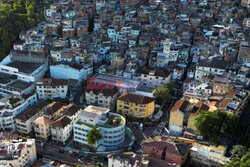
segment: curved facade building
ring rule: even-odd
[[[78,120],[74,125],[74,140],[77,144],[82,145],[88,145],[87,138],[87,134],[93,127],[97,127],[98,131],[99,129],[102,136],[102,139],[98,141],[95,145],[92,145],[97,148],[99,148],[96,150],[103,151],[107,151],[119,149],[123,147],[125,139],[125,118],[118,114],[108,112],[111,110],[105,108],[93,106],[89,106],[82,111],[81,111],[79,115],[78,116]]]

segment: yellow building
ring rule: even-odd
[[[123,92],[119,98],[118,96],[117,103],[117,112],[120,113],[138,118],[145,118],[153,114],[155,106],[155,99],[151,97],[144,96],[132,94],[124,93]]]

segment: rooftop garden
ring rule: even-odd
[[[120,126],[124,124],[125,123],[124,119],[121,118],[123,117],[112,115],[111,114],[108,118],[108,119],[104,125],[103,126],[107,128],[115,128]]]
[[[99,127],[111,128],[115,128],[120,126],[124,124],[125,122],[124,118],[123,120],[121,116],[118,116],[110,114],[107,116],[108,120],[102,125],[98,124],[96,126]],[[93,128],[94,126],[86,123],[83,123],[79,121],[76,123],[78,124],[86,127]]]

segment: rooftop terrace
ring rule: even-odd
[[[111,114],[113,113],[108,113],[107,117],[105,118],[107,118],[104,124],[100,124],[102,123],[96,125],[97,127],[112,128],[116,128],[121,126],[125,124],[125,120],[122,116]],[[75,124],[77,124],[91,128],[95,127],[93,126],[95,125],[89,125],[91,124],[84,123],[80,121],[76,121],[78,122]]]

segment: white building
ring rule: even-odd
[[[117,149],[122,148],[125,140],[125,118],[118,114],[108,112],[111,110],[104,108],[93,106],[90,105],[82,111],[80,113],[78,117],[78,121],[75,123],[73,127],[74,131],[74,141],[80,144],[84,145],[88,145],[87,138],[87,134],[93,127],[97,127],[101,134],[103,138],[97,142],[94,146],[94,147],[98,148],[98,150],[102,151],[109,150],[113,150]]]
[[[138,79],[143,85],[144,86],[155,89],[168,83],[169,82],[170,82],[171,75],[167,70],[163,70],[155,69],[155,70],[148,67],[143,67],[139,72],[139,76],[137,77]]]
[[[106,0],[96,0],[96,11],[97,13],[101,13],[101,9],[103,6],[104,8],[106,4]]]
[[[178,57],[178,49],[177,49],[173,47],[171,47],[170,39],[167,39],[161,42],[161,43],[163,47],[163,51],[162,53],[160,52],[157,53],[157,66],[159,67],[163,67],[167,66],[170,61],[175,62],[177,61]]]
[[[50,19],[52,16],[52,15],[56,13],[57,7],[54,5],[50,5],[50,8],[46,9],[45,14],[47,19],[50,20]]]
[[[93,68],[92,65],[88,64],[84,65],[73,64],[73,65],[62,64],[59,64],[55,65],[51,65],[50,68],[50,74],[52,78],[59,79],[73,79],[78,80],[79,84],[80,83],[84,80],[86,80],[88,76],[91,76],[93,72]]]
[[[80,106],[72,104],[68,104],[67,106],[64,106],[62,113],[64,115],[68,117],[69,118],[70,118],[72,126],[73,126],[73,125],[77,120],[77,118],[81,110],[82,110]]]
[[[108,167],[147,167],[149,166],[149,162],[148,157],[145,156],[147,155],[140,154],[136,154],[132,152],[123,152],[125,153],[115,154],[109,154],[108,157]]]
[[[0,159],[0,166],[3,167],[18,167],[31,166],[37,159],[36,154],[36,150],[35,139],[27,139],[27,141],[25,142],[18,140],[6,141],[6,140],[1,142],[1,146],[0,151],[1,152]]]
[[[197,92],[202,91],[203,93],[211,95],[212,93],[212,87],[207,84],[209,83],[203,83],[199,81],[195,80],[193,80],[187,84],[186,89],[187,90]]]
[[[89,104],[95,105],[98,104],[98,106],[107,108],[112,109],[113,109],[116,103],[116,101],[118,93],[118,89],[114,89],[116,88],[112,89],[86,89],[85,94],[86,103]]]
[[[199,62],[199,63],[196,67],[195,76],[195,80],[199,80],[201,81],[203,76],[207,76],[211,74],[218,75],[222,75],[230,66],[230,62],[221,60],[216,60],[216,59],[209,62],[205,61]]]
[[[28,134],[32,132],[33,128],[32,124],[34,120],[38,118],[39,117],[39,113],[43,108],[49,104],[49,102],[45,101],[38,101],[38,102],[31,106],[30,106],[25,110],[21,113],[15,117],[15,121],[16,129],[20,134]]]
[[[195,143],[191,149],[190,152],[190,158],[195,161],[199,163],[204,164],[207,166],[223,166],[229,162],[230,161],[229,158],[225,157],[226,148],[223,146],[217,146],[219,147],[212,146],[208,146]]]
[[[44,99],[51,98],[49,99],[58,98],[66,98],[66,97],[68,90],[68,80],[62,79],[44,78],[40,79],[36,82],[36,88],[39,100],[40,99]]]
[[[34,84],[21,80],[17,79],[17,76],[13,75],[14,74],[9,74],[0,72],[0,81],[1,79],[0,88],[0,94],[4,96],[7,96],[12,94],[17,95],[29,94],[33,92],[35,88]]]
[[[12,75],[17,76],[17,79],[27,82],[34,82],[43,77],[47,69],[47,65],[46,64],[36,63],[32,63],[15,61],[13,62],[11,62],[5,65],[0,65],[0,72]]]
[[[0,129],[5,130],[10,130],[14,131],[15,129],[15,122],[14,120],[15,116],[19,114],[25,110],[28,106],[33,104],[37,101],[37,97],[36,94],[34,94],[28,97],[14,96],[10,96],[4,97],[1,99],[0,100]]]
[[[71,121],[67,116],[63,116],[59,118],[58,119],[51,123],[50,127],[51,127],[52,140],[56,142],[61,142],[59,143],[66,144],[64,143],[68,140],[72,133],[72,126]]]

